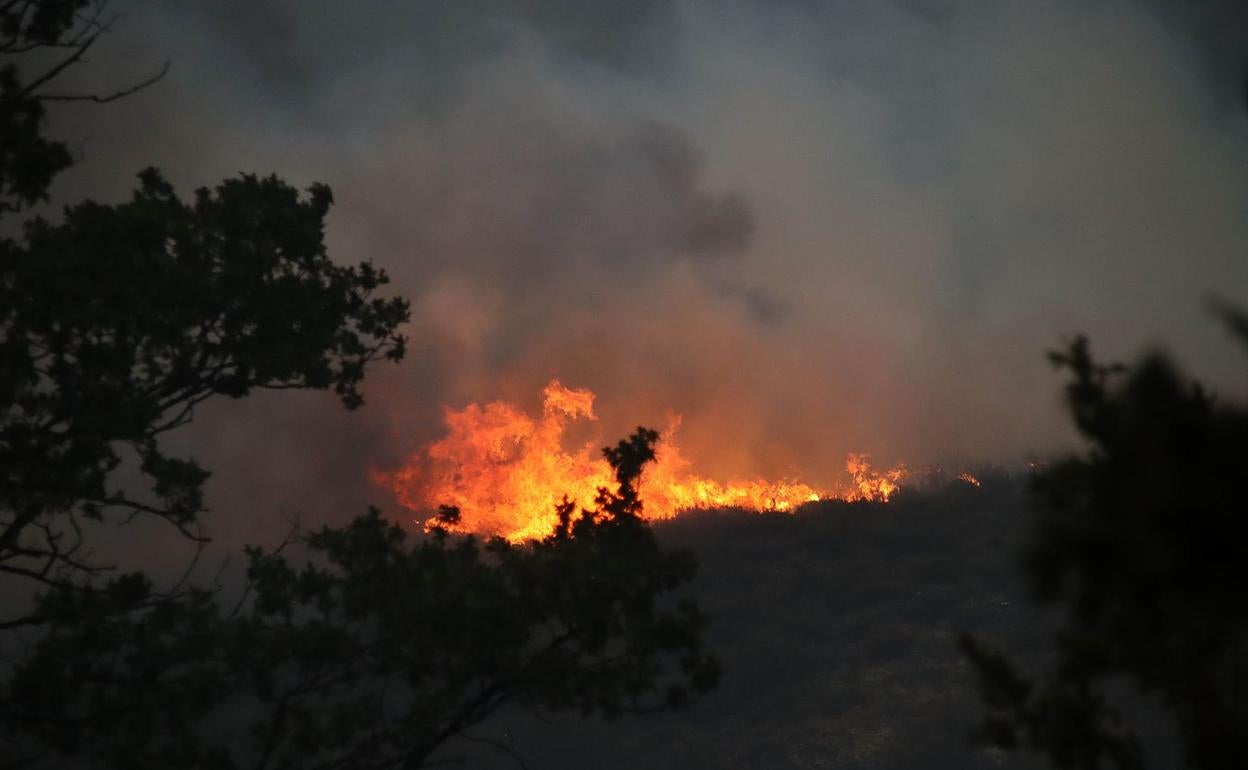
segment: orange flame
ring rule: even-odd
[[[462,409],[445,408],[446,436],[409,457],[399,470],[373,473],[375,481],[393,492],[403,507],[426,514],[440,505],[456,506],[462,515],[454,530],[502,536],[517,542],[550,534],[556,523],[555,505],[566,496],[581,507],[592,508],[599,488],[615,486],[612,470],[594,442],[569,452],[563,445],[568,423],[577,419],[595,420],[594,395],[590,390],[566,388],[554,379],[543,389],[544,403],[542,417],[533,419],[508,403],[470,404]],[[672,518],[682,510],[733,507],[762,511],[791,512],[804,503],[825,499],[885,501],[898,490],[906,474],[903,466],[879,473],[871,468],[865,455],[851,454],[846,463],[852,482],[835,489],[821,490],[796,480],[740,480],[722,484],[697,475],[672,441],[680,418],[673,415],[656,448],[656,460],[645,468],[639,490],[647,520]]]

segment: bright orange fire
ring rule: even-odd
[[[594,395],[590,390],[566,388],[554,379],[544,388],[544,406],[541,418],[533,419],[509,403],[497,402],[445,410],[446,436],[409,457],[399,470],[374,473],[375,480],[392,491],[403,506],[426,515],[441,505],[455,506],[462,512],[456,531],[501,535],[515,542],[550,534],[556,523],[555,505],[566,496],[583,507],[592,508],[599,487],[614,488],[613,473],[595,442],[570,451],[563,446],[565,432],[571,420],[594,420]],[[646,519],[671,519],[682,510],[737,506],[758,511],[790,512],[803,503],[824,499],[888,501],[907,475],[903,466],[881,472],[873,470],[864,455],[850,454],[846,464],[852,482],[830,489],[819,489],[795,480],[741,480],[721,483],[696,475],[671,439],[680,419],[672,416],[656,450],[656,459],[644,469],[640,489]]]

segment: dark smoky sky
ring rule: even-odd
[[[217,471],[212,493],[215,533],[228,537],[282,512],[303,510],[315,519],[353,515],[367,500],[393,506],[368,482],[368,468],[389,466],[438,432],[441,405],[507,397],[536,408],[539,388],[552,376],[599,393],[604,440],[678,410],[685,452],[712,474],[799,474],[816,481],[836,478],[847,451],[868,451],[882,462],[1010,461],[1069,441],[1045,349],[1082,330],[1109,356],[1126,357],[1157,344],[1224,390],[1238,390],[1246,363],[1201,306],[1209,292],[1248,302],[1248,123],[1244,108],[1248,18],[1243,3],[1069,0],[1064,2],[740,0],[597,2],[571,0],[309,3],[282,0],[169,3],[115,2],[124,16],[78,84],[107,91],[172,61],[167,79],[125,102],[63,111],[53,125],[85,158],[58,183],[60,197],[122,198],[143,165],[158,165],[185,191],[242,171],[275,172],[295,184],[329,183],[337,197],[327,236],[335,259],[373,259],[413,303],[410,356],[400,366],[374,372],[364,410],[346,415],[326,396],[281,394],[207,408],[182,441]]]

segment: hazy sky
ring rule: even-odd
[[[265,515],[304,508],[315,518],[353,515],[368,500],[390,504],[367,476],[437,434],[441,405],[508,397],[537,407],[540,387],[552,376],[599,393],[603,439],[615,439],[637,423],[660,425],[668,407],[685,415],[680,444],[710,472],[835,478],[847,451],[868,451],[882,461],[1009,461],[1053,447],[1068,437],[1044,351],[1079,330],[1110,355],[1128,356],[1156,343],[1226,390],[1238,389],[1247,363],[1200,306],[1210,291],[1248,303],[1248,119],[1243,101],[1248,13],[1237,3],[965,0],[618,2],[571,0],[334,3],[287,0],[169,3],[114,2],[125,15],[82,76],[104,90],[173,63],[167,79],[126,102],[65,112],[54,126],[85,158],[56,188],[62,199],[124,197],[140,167],[156,164],[185,192],[241,171],[275,172],[298,186],[325,181],[336,192],[328,239],[336,260],[372,259],[413,302],[410,354],[400,366],[374,372],[363,411],[343,415],[328,396],[279,395],[207,410],[185,440],[214,468],[213,507]],[[237,517],[209,524],[219,536],[243,525]]]

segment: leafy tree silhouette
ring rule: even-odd
[[[642,519],[634,488],[642,463],[653,456],[654,432],[641,430],[606,453],[616,470],[619,488],[599,490],[600,503],[543,540],[521,545],[449,535],[441,529],[415,541],[373,510],[342,529],[322,529],[299,540],[315,557],[293,564],[284,549],[248,549],[250,594],[240,607],[223,612],[209,591],[142,613],[117,611],[136,597],[58,592],[44,611],[57,613],[48,633],[15,678],[8,696],[19,725],[59,751],[69,754],[89,745],[96,759],[119,766],[230,767],[419,767],[451,739],[487,740],[468,731],[505,705],[616,716],[678,707],[716,684],[719,664],[701,645],[704,616],[691,601],[664,599],[692,576],[696,563],[688,551],[665,552]],[[250,740],[221,744],[202,738],[195,726],[227,706],[235,713],[253,714],[242,731]]]
[[[507,703],[614,715],[675,707],[714,684],[718,665],[701,648],[702,616],[692,603],[665,601],[694,571],[691,554],[663,551],[640,518],[635,483],[658,434],[643,430],[609,451],[619,488],[601,491],[594,511],[563,509],[561,529],[539,542],[520,545],[433,533],[416,541],[373,511],[346,526],[292,539],[277,550],[248,549],[248,592],[229,608],[215,588],[184,581],[161,587],[143,571],[120,569],[91,559],[91,526],[153,515],[200,542],[206,468],[162,450],[161,437],[192,419],[197,405],[217,397],[241,398],[258,389],[332,389],[348,409],[362,404],[359,387],[370,364],[404,355],[405,299],[376,296],[388,277],[367,262],[348,268],[330,261],[322,240],[331,191],[316,184],[303,195],[276,177],[239,176],[183,201],[155,169],[144,171],[131,201],[117,205],[79,202],[56,220],[30,214],[73,158],[63,143],[45,137],[47,102],[118,100],[163,74],[107,95],[49,92],[110,27],[101,2],[86,0],[0,2],[0,339],[0,585],[7,597],[27,591],[34,604],[0,619],[6,666],[0,674],[0,765],[13,766],[87,755],[99,765],[130,768],[413,767]],[[147,484],[120,486],[116,472],[130,456]],[[301,545],[309,554],[296,566],[287,553]]]
[[[1248,408],[1218,400],[1184,376],[1161,355],[1149,355],[1130,368],[1096,363],[1084,338],[1049,356],[1054,364],[1072,374],[1065,395],[1074,423],[1088,443],[1087,452],[1059,460],[1034,479],[1035,530],[1026,548],[1025,568],[1037,601],[1067,610],[1058,637],[1055,669],[1037,681],[1024,677],[1006,658],[975,639],[964,638],[961,645],[978,672],[990,713],[978,732],[978,739],[1006,748],[1026,747],[1047,753],[1054,765],[1064,768],[1143,768],[1145,759],[1137,737],[1105,697],[1105,684],[1122,679],[1159,698],[1173,717],[1191,768],[1239,768],[1248,752],[1248,562],[1243,558],[1248,506]],[[1219,302],[1214,309],[1240,341],[1248,345],[1248,315]]]

